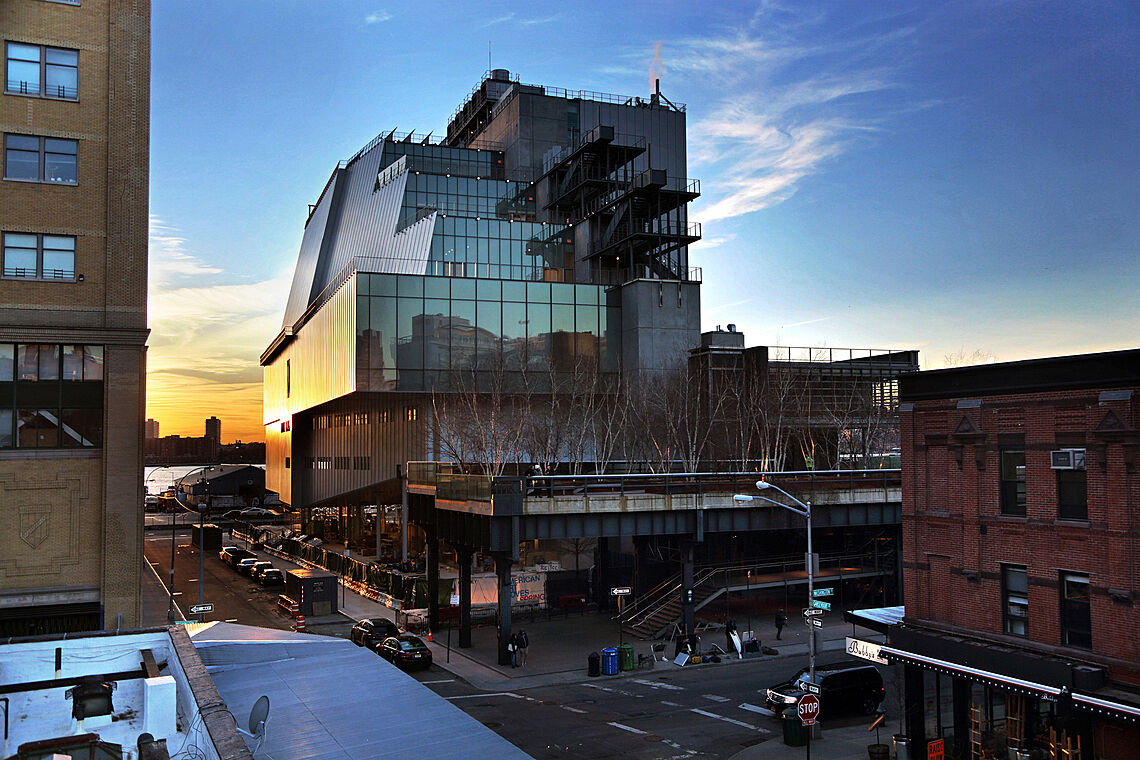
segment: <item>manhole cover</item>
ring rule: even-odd
[[[502,727],[501,723],[491,721],[493,722],[484,722],[485,727],[492,729],[496,729]]]

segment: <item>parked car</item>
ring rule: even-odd
[[[237,560],[233,567],[234,570],[240,574],[249,576],[253,567],[258,560],[254,557],[246,557]]]
[[[220,516],[224,519],[232,520],[240,518],[242,510],[236,509],[232,509],[225,512]]]
[[[391,636],[398,636],[407,631],[395,623],[384,618],[362,619],[354,624],[350,632],[350,638],[355,644],[373,649],[384,639]]]
[[[273,567],[273,564],[269,561],[261,560],[253,563],[253,564],[250,568],[248,573],[252,579],[258,579],[263,571]]]
[[[430,666],[432,662],[432,653],[416,635],[405,633],[398,636],[385,637],[375,650],[380,656],[402,669],[425,668]]]
[[[882,676],[874,666],[849,663],[817,666],[815,670],[815,683],[819,685],[820,715],[830,717],[843,713],[860,712],[867,715],[875,713],[885,696]],[[772,686],[765,691],[766,706],[781,717],[785,709],[793,709],[799,698],[807,691],[804,685],[811,682],[806,667],[792,679]]]
[[[275,567],[271,567],[264,570],[258,575],[257,580],[260,584],[264,586],[284,584],[285,580],[283,571]]]
[[[269,509],[258,507],[251,507],[240,510],[240,514],[243,519],[264,518],[278,517],[277,513]]]
[[[157,495],[146,495],[144,498],[144,512],[158,512],[162,510],[161,501]]]

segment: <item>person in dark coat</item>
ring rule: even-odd
[[[518,632],[514,632],[509,641],[508,648],[511,655],[511,663],[513,669],[519,667],[519,636]]]
[[[520,629],[516,636],[517,658],[518,667],[526,667],[529,639],[524,629]]]
[[[784,610],[780,609],[775,616],[775,624],[777,631],[777,640],[781,639],[782,630],[787,623],[787,617]]]

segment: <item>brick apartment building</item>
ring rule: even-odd
[[[954,739],[962,757],[979,757],[984,748],[999,756],[1031,757],[1033,750],[1070,752],[1042,757],[1136,758],[1140,734],[1140,480],[1140,349],[922,372],[900,378],[902,430],[905,618],[890,629],[887,656],[905,664],[905,706],[910,746],[924,748],[934,738]]]
[[[0,138],[3,142],[3,172],[0,188],[0,635],[137,626],[139,621],[142,544],[142,460],[146,326],[149,121],[149,1],[140,0],[5,0],[0,6],[5,79],[0,94]]]

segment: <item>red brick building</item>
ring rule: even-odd
[[[926,742],[939,737],[955,741],[960,757],[977,757],[987,748],[993,757],[1031,756],[1032,749],[1069,748],[1071,753],[1043,757],[1136,758],[1140,752],[1140,514],[1140,349],[922,372],[900,378],[903,486],[904,621],[891,628],[886,655],[905,664],[907,731],[913,756],[925,757]]]

